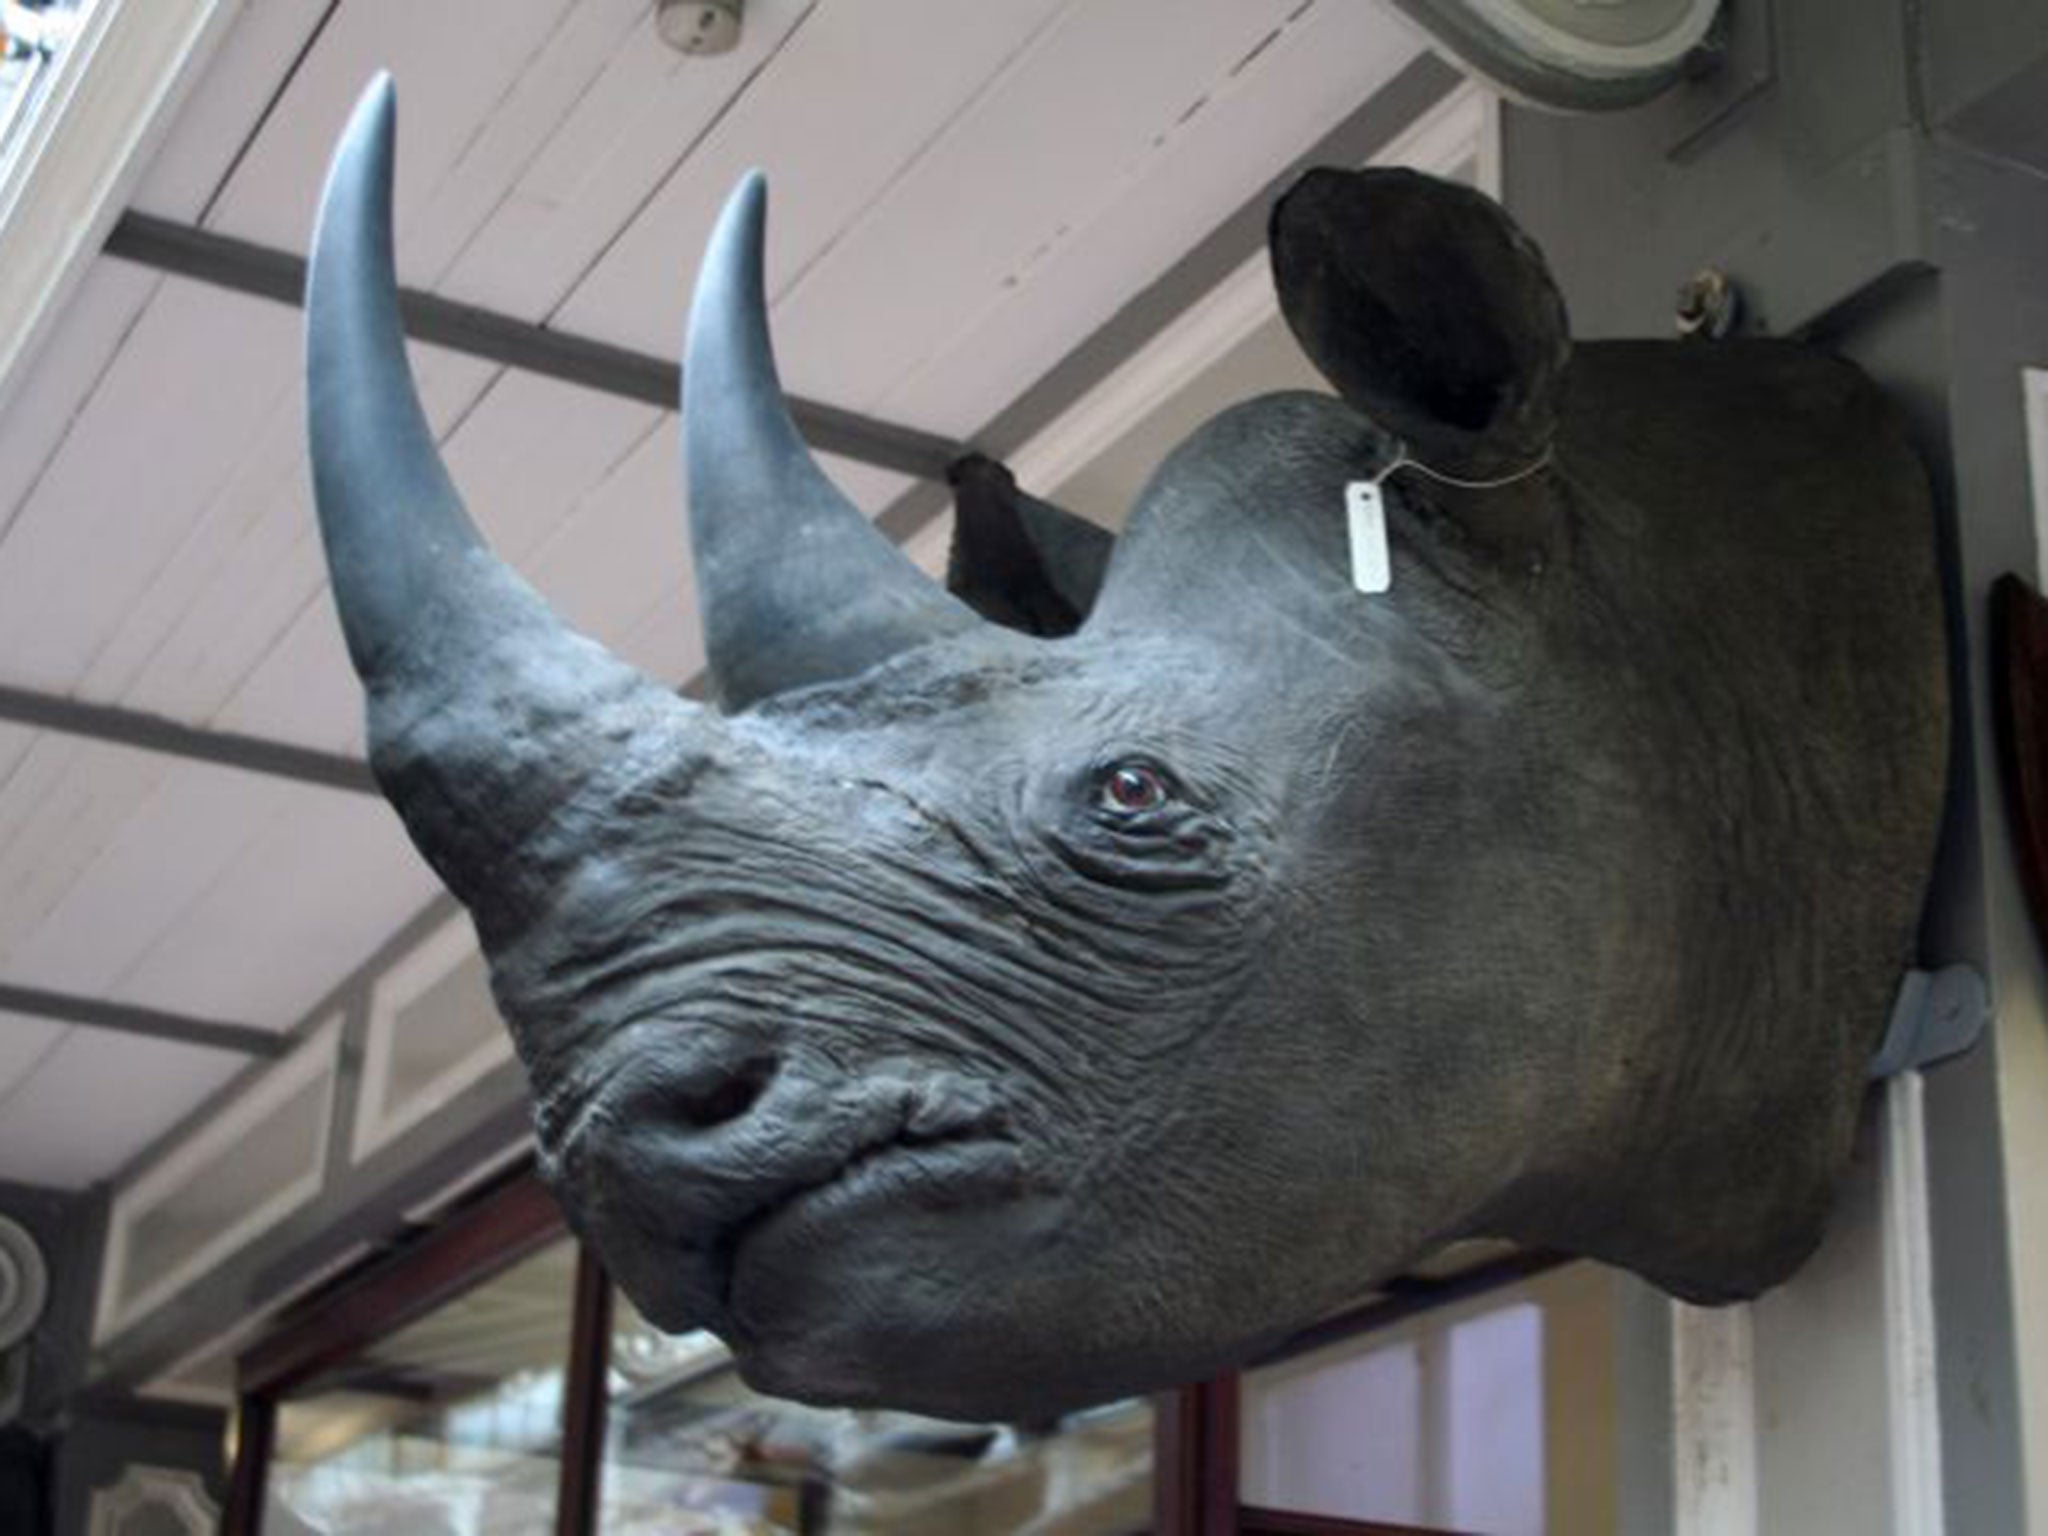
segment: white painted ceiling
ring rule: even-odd
[[[402,281],[516,317],[664,356],[674,355],[696,257],[720,200],[743,167],[764,166],[771,182],[770,281],[783,377],[798,394],[967,439],[1415,56],[1408,33],[1363,0],[752,0],[740,49],[720,59],[684,58],[655,40],[649,0],[249,0],[132,197],[144,212],[303,252],[327,149],[370,72],[390,66],[400,87],[399,240]],[[359,702],[325,592],[303,462],[297,312],[100,257],[0,417],[0,682],[338,752],[360,753]],[[287,1031],[424,905],[436,887],[381,801],[0,725],[0,980]],[[414,365],[453,472],[489,535],[573,621],[659,676],[681,682],[700,665],[669,413],[422,347]],[[114,1174],[239,1067],[223,1053],[0,1014],[0,1179],[76,1187]],[[904,477],[834,460],[829,467],[872,513],[910,486]]]

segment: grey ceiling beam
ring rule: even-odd
[[[289,1034],[183,1015],[131,1004],[0,982],[0,1012],[31,1016],[54,1021],[264,1058],[279,1057],[295,1042]]]
[[[407,334],[417,341],[669,411],[679,408],[680,371],[674,362],[409,288],[401,290],[401,311]],[[132,210],[122,215],[103,246],[108,256],[224,289],[297,307],[302,304],[307,261],[297,254]],[[967,446],[944,437],[815,401],[791,398],[791,412],[806,439],[815,449],[944,485],[949,466],[969,451]]]
[[[378,792],[367,764],[359,759],[244,734],[191,727],[165,717],[0,684],[0,722],[349,792],[374,794]]]

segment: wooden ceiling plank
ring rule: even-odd
[[[0,545],[0,650],[13,683],[61,692],[72,687],[103,636],[159,570],[232,475],[252,425],[270,417],[297,361],[297,327],[258,315],[246,302],[189,284],[161,288],[76,422],[62,450]]]
[[[648,0],[584,0],[564,17],[545,45],[528,59],[488,115],[467,138],[428,200],[399,229],[412,269],[428,275],[424,286],[441,288],[452,265],[511,192],[518,178],[538,156],[549,153],[575,111],[603,95],[607,70],[622,51],[634,48],[635,35],[652,27],[653,8]],[[411,113],[401,77],[401,113]],[[606,103],[614,112],[633,98]],[[401,150],[401,162],[411,151],[409,143]]]
[[[261,243],[299,251],[306,249],[325,167],[334,141],[365,84],[380,69],[391,68],[399,86],[402,127],[395,203],[401,232],[430,228],[449,173],[478,129],[533,60],[549,50],[571,0],[495,0],[487,7],[418,4],[418,0],[350,0],[335,12],[243,155],[216,203],[210,226]],[[402,281],[421,287],[430,272],[416,257],[414,240],[407,235],[398,242]]]
[[[168,770],[169,760],[147,754],[92,746],[47,735],[31,750],[29,761],[0,797],[0,975],[120,830],[125,818],[120,809],[144,800]]]
[[[75,1029],[0,1101],[0,1165],[11,1179],[59,1188],[80,1188],[110,1174],[214,1092],[247,1063],[239,1054],[88,1029]]]
[[[303,414],[294,371],[272,381],[276,395],[261,419],[246,422],[241,442],[223,445],[229,471],[143,586],[111,616],[111,623],[90,646],[76,686],[83,697],[129,701],[138,679],[153,666],[161,673],[173,663],[165,654],[166,641],[192,618],[195,601],[206,593],[211,580],[223,567],[274,558],[274,542],[287,520],[279,513],[296,510],[311,518],[301,488],[305,482]],[[250,582],[237,593],[240,600],[226,615],[231,621],[255,618],[264,612],[266,587]]]
[[[528,575],[569,623],[604,644],[617,650],[639,617],[655,606],[669,606],[694,617],[693,580],[673,418],[655,420],[616,471],[590,487],[528,564]],[[678,685],[686,679],[670,675],[664,681]]]
[[[462,496],[499,554],[523,569],[574,515],[579,499],[607,480],[665,419],[662,411],[529,374],[513,372],[503,376],[443,450]]]
[[[290,313],[178,282],[160,294],[136,335],[73,421],[57,464],[43,477],[14,537],[0,544],[0,634],[17,680],[123,702],[196,725],[205,725],[324,585],[303,461],[297,322]],[[417,363],[430,418],[442,424],[460,419],[500,371],[472,360],[423,348]],[[250,325],[268,328],[268,368],[248,379],[253,362],[208,367],[206,390],[189,388],[192,360],[222,335],[230,348],[250,344]],[[193,398],[225,393],[233,398],[225,408],[195,412]]]
[[[155,275],[105,260],[94,262],[82,279],[78,293],[57,321],[37,363],[19,382],[0,416],[0,541],[4,539],[30,494],[46,473],[86,401],[94,391],[162,280]]]
[[[195,901],[183,909],[119,981],[116,993],[194,1016],[297,1021],[391,936],[394,914],[419,910],[440,890],[388,807],[366,798],[296,791],[297,809],[271,820]]]
[[[788,386],[861,409],[871,405],[1026,283],[1032,270],[1132,192],[1163,146],[1198,118],[1230,74],[1300,7],[1300,0],[1244,0],[1188,6],[1184,0],[1131,0],[1116,6],[1079,6],[1065,13],[951,127],[951,131],[891,185],[782,301],[776,314]],[[1165,237],[1177,255],[1238,202],[1197,182],[1194,208]],[[1157,268],[1130,270],[1122,292],[1136,292]],[[1067,345],[1085,326],[1062,315],[1056,333]]]
[[[362,689],[347,662],[328,595],[323,585],[296,615],[283,634],[265,650],[216,714],[221,727],[359,757],[365,756]]]
[[[90,995],[124,995],[131,1001],[156,1001],[116,990],[118,980],[189,905],[199,899],[274,818],[298,812],[308,791],[278,780],[184,763],[173,766],[109,834],[96,855],[40,917],[31,933],[8,951],[3,978],[16,984]],[[289,1017],[273,1021],[281,1027],[293,1021]]]
[[[519,175],[442,276],[442,291],[497,311],[537,321],[555,315],[562,301],[707,131],[739,107],[814,10],[815,0],[760,0],[750,7],[739,47],[720,57],[687,57],[664,45],[654,31],[651,7],[547,143]],[[672,357],[679,332],[673,329],[642,350]],[[682,282],[688,261],[672,259],[661,275],[664,287]]]
[[[78,743],[40,731],[22,731],[10,725],[8,740],[16,744],[5,777],[0,779],[0,869],[9,855],[14,842],[33,821],[36,803],[62,781]]]
[[[1136,149],[1111,195],[1072,223],[1068,233],[1001,280],[945,344],[898,379],[881,397],[887,415],[963,435],[979,429],[1059,361],[1075,337],[1092,333],[1178,260],[1228,213],[1260,194],[1280,168],[1305,157],[1326,132],[1389,81],[1419,51],[1409,33],[1377,7],[1323,2],[1283,27],[1273,43],[1209,88],[1203,108]]]
[[[0,722],[0,795],[4,795],[6,788],[27,757],[39,734],[35,729],[9,722]]]
[[[0,1103],[30,1073],[54,1051],[71,1026],[31,1015],[0,1011]]]
[[[921,569],[938,580],[944,579],[950,553],[954,523],[954,511],[949,507],[906,539],[902,546],[907,557]]]
[[[132,198],[132,204],[183,222],[197,222],[209,207],[263,121],[277,91],[339,0],[267,0],[244,6],[175,121]]]
[[[221,524],[237,521],[239,513],[253,513],[238,535],[213,546],[189,545],[190,567],[170,572],[135,609],[85,678],[81,689],[90,697],[116,697],[129,705],[188,720],[211,722],[238,684],[280,638],[325,583],[304,461],[296,450],[277,474],[247,474],[219,510]]]
[[[1016,54],[1071,4],[1071,0],[990,0],[971,6],[934,6],[910,0],[866,0],[859,6],[825,5],[795,32],[678,166],[665,167],[658,183],[645,182],[648,147],[624,145],[626,182],[637,182],[638,203],[627,205],[607,163],[588,203],[605,217],[592,227],[618,231],[603,248],[565,222],[550,228],[567,249],[544,246],[534,254],[566,294],[556,319],[568,329],[667,355],[679,344],[692,275],[721,202],[744,171],[757,165],[768,173],[773,194],[768,259],[771,293],[820,255]],[[454,279],[469,292],[472,274],[458,267]]]
[[[233,701],[299,627],[335,627],[326,609],[326,577],[303,456],[303,429],[294,419],[273,449],[279,473],[245,481],[241,489],[258,516],[179,597],[169,630],[153,638],[141,670],[121,695],[132,705],[280,739],[297,739],[358,755],[357,706],[340,712],[331,731],[315,737],[279,737],[234,707]],[[500,375],[479,362],[413,348],[429,422],[438,428],[467,418]],[[340,642],[335,635],[334,662],[340,662]],[[300,393],[294,381],[293,413]]]

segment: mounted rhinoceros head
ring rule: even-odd
[[[1272,246],[1284,312],[1341,397],[1274,395],[1226,411],[1173,453],[1145,491],[1079,630],[1055,641],[992,625],[918,573],[822,477],[793,430],[772,369],[760,279],[764,188],[744,181],[713,234],[692,314],[683,411],[700,602],[719,711],[688,702],[568,631],[483,545],[437,459],[403,361],[390,252],[391,93],[380,83],[342,141],[322,214],[309,299],[311,436],[320,514],[349,651],[366,687],[374,768],[417,844],[472,915],[534,1090],[543,1172],[632,1299],[662,1327],[716,1329],[762,1389],[965,1416],[1025,1415],[1190,1378],[1239,1360],[1444,1240],[1485,1233],[1604,1257],[1697,1300],[1743,1297],[1786,1276],[1815,1242],[1890,997],[1911,950],[1942,780],[1943,672],[1928,493],[1891,414],[1853,368],[1784,344],[1568,346],[1562,307],[1536,252],[1477,194],[1406,173],[1312,174],[1275,210]],[[1350,580],[1346,488],[1406,458],[1385,484],[1392,587],[1369,595]]]

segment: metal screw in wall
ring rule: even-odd
[[[1675,328],[1681,337],[1718,340],[1730,335],[1740,318],[1741,303],[1739,290],[1725,272],[1709,266],[1694,274],[1678,290],[1674,313]]]
[[[713,55],[728,52],[737,44],[741,33],[744,0],[658,0],[656,14],[657,29],[664,41],[681,52],[694,55]]]

